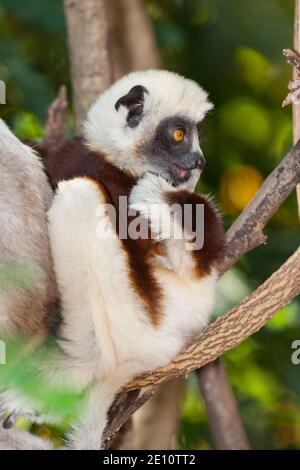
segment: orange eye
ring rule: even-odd
[[[185,133],[183,129],[178,129],[173,132],[173,137],[176,142],[181,142],[183,140]]]

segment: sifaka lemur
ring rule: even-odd
[[[194,82],[167,71],[150,70],[131,73],[118,81],[102,94],[92,106],[83,127],[83,138],[70,141],[49,159],[47,171],[56,190],[48,215],[48,230],[61,308],[50,322],[57,325],[55,336],[61,352],[36,372],[45,375],[55,384],[66,384],[77,392],[85,391],[83,408],[68,437],[66,449],[100,449],[108,411],[117,391],[137,375],[169,363],[180,351],[208,322],[214,305],[217,275],[216,268],[224,253],[224,235],[219,215],[208,198],[193,192],[205,163],[199,144],[199,125],[212,106],[205,91]],[[0,448],[51,448],[49,443],[15,429],[0,431]],[[33,416],[40,413],[39,405],[13,391],[5,390],[2,394],[2,410]],[[20,157],[33,153],[17,141],[2,124],[0,131],[1,146],[6,141],[11,153]],[[137,219],[136,232],[146,223],[146,236],[130,236],[129,225]],[[192,225],[187,229],[180,210],[187,206],[191,207]],[[204,218],[199,226],[196,220],[198,206],[204,207]],[[114,224],[108,207],[114,207],[119,222]],[[121,222],[126,217],[126,236],[120,236]],[[203,243],[196,245],[197,231],[203,231]],[[38,183],[33,180],[26,185],[34,191]],[[16,180],[9,183],[17,186],[19,177],[16,173]],[[5,250],[0,246],[1,258],[5,257]],[[23,317],[24,328],[29,320]],[[25,198],[24,206],[31,203]]]

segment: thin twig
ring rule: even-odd
[[[300,58],[299,54],[295,51],[290,49],[283,49],[283,55],[287,58],[287,62],[291,65],[295,67],[298,75],[300,76]]]
[[[67,95],[67,91],[65,85],[61,85],[59,89],[58,94],[56,98],[48,109],[43,142],[42,142],[41,146],[47,153],[51,153],[58,149],[64,140],[65,122],[65,117],[68,106]]]
[[[219,271],[220,275],[224,274],[237,260],[247,252],[266,242],[267,239],[263,232],[265,226],[295,187],[300,180],[300,140],[287,154],[273,171],[266,179],[255,196],[232,225],[226,235],[227,244],[226,255],[222,263],[219,267]]]

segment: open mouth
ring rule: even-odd
[[[181,183],[188,181],[191,176],[191,173],[192,171],[188,169],[182,168],[174,164],[173,163],[170,167],[170,172],[174,182],[178,184]]]

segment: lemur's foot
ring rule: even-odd
[[[4,429],[8,429],[12,428],[17,420],[20,416],[17,414],[13,412],[6,416],[5,418],[2,422],[2,426]]]
[[[14,426],[18,419],[23,418],[27,419],[28,421],[36,424],[40,424],[44,422],[44,417],[42,416],[37,415],[33,413],[19,412],[14,411],[4,417],[3,415],[0,419],[0,420],[2,428],[7,430],[12,428]]]

